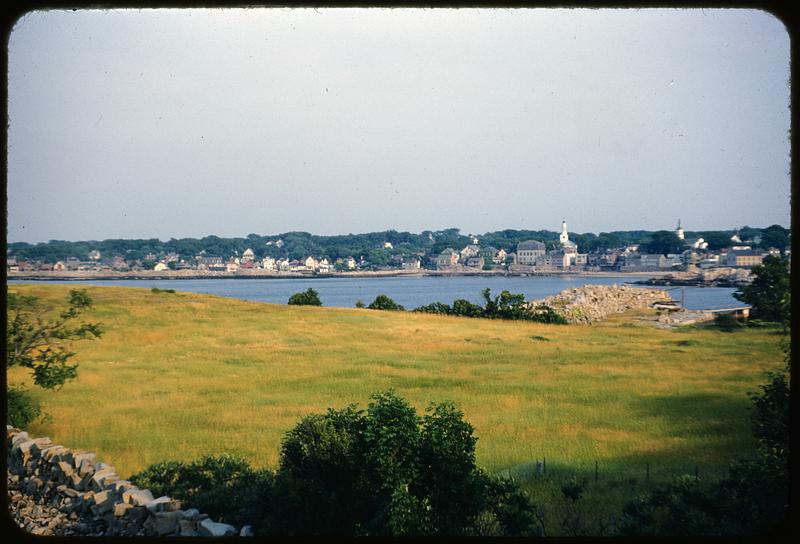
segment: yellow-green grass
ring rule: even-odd
[[[282,437],[303,415],[356,403],[365,408],[371,393],[392,387],[422,412],[433,401],[453,400],[476,430],[478,464],[493,472],[546,456],[549,466],[587,466],[597,460],[605,467],[649,462],[658,466],[693,463],[705,468],[723,466],[734,456],[753,452],[747,393],[764,381],[764,371],[778,371],[784,364],[777,330],[753,329],[727,333],[712,329],[661,330],[625,315],[595,325],[553,325],[352,309],[283,306],[188,293],[153,293],[149,289],[85,286],[95,303],[85,318],[102,322],[107,331],[100,340],[75,342],[80,375],[56,393],[29,387],[51,418],[34,424],[28,431],[69,447],[93,451],[125,477],[159,460],[191,460],[205,454],[228,452],[243,456],[256,466],[276,466]],[[9,291],[35,295],[55,307],[74,285],[12,285]],[[9,384],[30,383],[30,376],[21,368],[8,371]]]

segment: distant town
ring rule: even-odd
[[[9,243],[7,254],[8,277],[91,275],[159,274],[166,276],[302,276],[368,273],[527,274],[575,273],[682,272],[725,267],[746,269],[761,264],[766,255],[783,255],[791,259],[790,232],[777,224],[760,230],[748,227],[733,231],[705,231],[706,237],[685,232],[679,221],[673,231],[626,231],[596,235],[569,233],[566,221],[562,222],[561,231],[501,231],[484,235],[463,235],[456,229],[416,234],[387,231],[383,233],[323,237],[291,232],[279,237],[266,237],[252,234],[245,238],[226,239],[210,236],[202,239],[160,240],[106,240],[102,242],[50,242],[38,244]]]

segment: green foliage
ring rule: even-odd
[[[786,248],[790,246],[790,231],[776,224],[768,227],[762,230],[760,245],[761,247],[766,249],[773,248],[780,250],[781,254],[785,254]]]
[[[527,318],[533,321],[544,323],[557,324],[567,324],[568,322],[565,317],[555,311],[552,307],[545,305],[539,305],[530,311],[530,316]]]
[[[161,289],[157,287],[153,287],[150,292],[157,293],[169,293],[173,294],[176,292],[175,289]]]
[[[662,230],[654,232],[651,236],[649,241],[641,245],[639,252],[653,254],[661,254],[665,255],[679,253],[684,249],[684,243],[679,239],[674,231],[666,231]]]
[[[356,301],[355,306],[357,308],[365,308],[366,306],[364,302],[360,299]]]
[[[24,429],[41,415],[41,408],[39,403],[23,387],[9,387],[7,390],[7,423],[19,429]]]
[[[782,257],[768,256],[763,259],[763,264],[752,268],[752,282],[738,290],[733,294],[735,298],[752,306],[751,316],[756,319],[785,323],[790,323],[791,319],[790,288],[790,281],[788,261]]]
[[[753,420],[755,436],[759,439],[760,445],[763,450],[776,451],[780,453],[788,453],[790,446],[790,386],[787,375],[779,373],[769,374],[769,383],[760,386],[759,391],[750,393],[750,397],[754,407]]]
[[[196,508],[217,521],[233,524],[238,527],[256,522],[262,518],[269,507],[273,481],[273,474],[267,470],[253,470],[245,460],[224,454],[219,456],[206,456],[196,461],[185,463],[174,461],[160,462],[131,477],[130,481],[141,488],[148,489],[156,496],[166,495],[181,500],[184,508]]]
[[[86,290],[71,290],[67,302],[67,308],[53,317],[47,317],[47,310],[43,308],[36,297],[7,292],[7,367],[20,366],[31,370],[35,384],[46,389],[59,389],[67,381],[75,378],[77,374],[77,364],[70,364],[70,359],[76,354],[68,349],[68,343],[75,340],[100,337],[102,333],[99,323],[82,323],[72,326],[72,322],[80,317],[82,313],[93,304]]]
[[[397,303],[391,298],[384,294],[378,294],[372,303],[367,306],[368,309],[381,310],[397,311],[401,311],[405,309],[403,306]]]
[[[310,288],[303,292],[296,293],[290,296],[288,303],[290,305],[304,305],[321,306],[322,304],[318,294],[314,289]]]
[[[527,534],[533,528],[532,507],[516,486],[508,482],[499,482],[483,474],[475,465],[475,441],[472,426],[463,420],[463,414],[450,403],[432,405],[421,419],[411,405],[391,391],[375,393],[366,411],[350,407],[305,417],[284,439],[275,485],[274,505],[265,524],[277,535],[328,535],[332,536],[377,535],[452,535],[485,534],[489,529],[485,522],[488,517],[495,521],[490,530],[497,534]]]
[[[439,302],[434,302],[427,305],[421,306],[413,310],[414,312],[439,314],[448,315],[452,314],[452,309],[449,305]]]
[[[623,511],[623,521],[620,528],[622,535],[673,536],[706,536],[724,534],[715,522],[718,512],[714,498],[704,491],[700,485],[700,480],[693,476],[685,475],[676,478],[670,483],[658,487],[653,491],[627,503]]]
[[[467,317],[483,317],[484,313],[483,308],[464,299],[454,300],[451,312],[453,315]]]
[[[482,293],[484,301],[484,306],[474,304],[464,299],[455,300],[452,307],[440,302],[436,302],[416,308],[414,312],[461,316],[468,317],[483,317],[493,319],[527,320],[545,323],[567,323],[566,319],[548,306],[540,306],[532,310],[527,306],[524,294],[513,294],[505,290],[492,299],[490,289],[486,288]]]

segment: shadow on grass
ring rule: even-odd
[[[752,456],[756,445],[751,433],[750,402],[746,396],[695,393],[642,397],[633,401],[631,417],[645,422],[645,428],[650,425],[667,428],[669,441],[664,441],[660,448],[635,451],[625,455],[606,458],[566,461],[562,459],[538,457],[497,473],[525,481],[543,474],[557,481],[574,477],[609,482],[623,482],[667,481],[676,476],[695,473],[716,480],[725,476],[731,461]]]

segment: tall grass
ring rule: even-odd
[[[497,472],[544,457],[575,468],[597,460],[606,466],[648,462],[660,466],[696,464],[703,468],[724,466],[734,453],[744,455],[755,449],[749,426],[747,392],[763,381],[764,372],[781,368],[779,336],[769,329],[747,329],[725,334],[712,329],[659,330],[631,316],[621,316],[600,324],[563,326],[357,309],[297,307],[234,300],[199,294],[153,292],[147,289],[88,286],[95,304],[86,318],[104,323],[107,331],[99,341],[75,343],[80,376],[56,393],[34,390],[51,419],[35,424],[30,431],[71,447],[91,450],[126,476],[164,459],[191,460],[204,454],[237,453],[256,466],[276,466],[281,438],[303,415],[353,403],[364,406],[373,391],[392,387],[422,412],[431,401],[453,400],[476,429],[478,464]],[[14,285],[11,291],[36,295],[55,308],[74,285]],[[9,385],[31,380],[21,369],[10,369]]]

